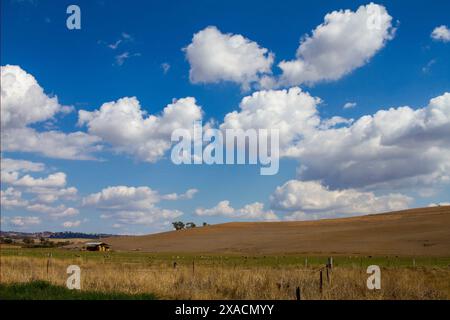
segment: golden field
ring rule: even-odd
[[[444,207],[422,208],[390,213],[348,218],[298,222],[230,223],[143,236],[114,237],[102,240],[113,246],[111,252],[94,252],[80,251],[81,243],[74,243],[64,248],[22,248],[0,245],[0,284],[29,283],[35,280],[45,280],[64,287],[67,277],[66,270],[69,265],[80,265],[82,290],[108,293],[115,292],[127,294],[150,294],[162,299],[296,299],[296,287],[300,288],[302,299],[450,299],[450,206]],[[381,290],[368,290],[366,283],[369,276],[366,272],[368,265],[378,265],[381,269]],[[328,280],[324,266],[331,255],[334,259],[334,266]],[[320,286],[320,273],[323,269],[321,291]]]
[[[121,292],[129,294],[151,293],[162,299],[295,299],[295,289],[300,286],[302,299],[419,299],[450,299],[450,268],[446,266],[429,266],[407,267],[402,266],[382,267],[381,282],[381,290],[368,290],[366,286],[367,275],[365,266],[350,264],[334,267],[328,283],[325,270],[323,272],[323,290],[320,292],[319,270],[323,266],[315,264],[308,267],[297,265],[246,264],[243,258],[235,259],[233,263],[211,263],[211,260],[198,261],[192,266],[191,262],[183,262],[174,267],[169,259],[133,262],[133,259],[117,259],[117,261],[108,261],[108,256],[84,256],[68,258],[62,257],[55,258],[26,256],[2,255],[1,260],[1,283],[21,283],[36,280],[46,280],[54,284],[64,286],[67,278],[66,269],[71,263],[81,267],[81,282],[82,290],[109,292]]]

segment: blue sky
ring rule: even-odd
[[[2,158],[8,159],[9,167],[2,162],[2,229],[45,230],[63,230],[122,233],[147,233],[170,229],[170,222],[176,220],[216,223],[229,221],[312,219],[360,214],[449,202],[450,139],[445,135],[450,127],[449,98],[444,94],[450,91],[450,44],[445,31],[434,33],[435,28],[449,25],[450,2],[410,1],[406,4],[398,1],[377,1],[377,8],[383,9],[383,32],[346,34],[329,42],[312,34],[328,14],[346,8],[355,22],[369,10],[365,1],[169,1],[85,1],[1,0],[1,55],[2,75],[21,71],[7,69],[6,65],[15,66],[33,77],[48,99],[57,96],[58,111],[39,120],[20,123],[36,134],[52,130],[65,134],[81,132],[97,139],[94,144],[102,147],[102,151],[89,153],[93,159],[81,161],[79,156],[60,156],[9,138],[5,144],[3,134],[17,135],[17,126],[2,121]],[[272,176],[260,176],[258,166],[176,166],[170,160],[170,148],[155,160],[149,161],[119,142],[112,126],[96,131],[93,122],[78,124],[80,110],[95,112],[104,104],[125,97],[136,97],[142,111],[159,116],[174,99],[194,97],[196,106],[201,107],[203,122],[214,119],[219,126],[227,114],[238,110],[242,99],[265,90],[280,91],[300,87],[303,95],[320,98],[322,102],[314,106],[315,116],[322,122],[336,116],[357,122],[361,117],[392,108],[408,106],[408,110],[396,113],[373,124],[377,129],[363,134],[356,130],[345,133],[333,128],[301,131],[302,122],[289,123],[290,130],[306,141],[296,147],[300,155],[281,158],[279,174]],[[215,66],[194,57],[204,54],[208,57],[219,55],[232,35],[241,35],[247,42],[268,50],[263,54],[254,52],[266,64],[270,52],[274,57],[266,75],[280,83],[267,87],[260,86],[261,73],[255,72],[249,88],[245,88],[242,74],[202,81]],[[296,58],[322,74],[312,80],[300,73],[283,84],[283,71],[277,65],[282,61],[294,61],[301,40],[306,34],[313,45],[305,49],[315,55],[337,57],[337,64],[320,65],[304,56]],[[3,87],[1,93],[13,98],[2,102],[2,108],[41,108],[36,98],[12,100],[17,91]],[[81,30],[69,30],[66,26],[66,7],[76,3],[81,9]],[[326,150],[338,141],[336,148],[344,148],[349,134],[362,144],[349,153]],[[212,42],[203,47],[193,41],[194,34],[204,35],[207,26],[214,26]],[[58,172],[65,173],[65,180],[39,188],[37,180]],[[360,45],[366,40],[368,44],[351,50],[333,48],[333,44],[345,43],[352,35]],[[30,171],[30,163],[19,169],[11,164],[20,159],[43,165]],[[324,150],[311,152],[318,138],[324,142]],[[395,167],[413,169],[401,173],[389,171],[390,162]],[[291,109],[281,111],[280,119],[289,122]],[[59,190],[77,188],[71,196],[61,196]],[[204,68],[202,74],[189,75],[194,65]],[[345,26],[331,21],[324,32]],[[115,197],[123,202],[119,210],[111,205]],[[240,56],[232,70],[242,70]],[[20,178],[27,175],[35,180],[26,183]],[[346,163],[359,169],[348,173]],[[350,130],[353,122],[344,122],[343,126]],[[353,108],[342,108],[347,103],[355,103]],[[62,111],[62,106],[70,106],[71,112]],[[308,166],[303,173],[299,173],[301,165]],[[343,166],[341,172],[328,168]],[[140,135],[141,139],[150,139],[154,136]],[[55,196],[42,202],[50,192]],[[140,193],[132,187],[145,187]],[[370,149],[375,141],[382,145]],[[177,193],[175,199],[164,195]],[[335,75],[331,80],[323,72]],[[193,195],[186,193],[190,189],[196,189]],[[304,108],[301,103],[290,108]],[[132,204],[142,200],[142,207]],[[129,56],[121,62],[120,55]],[[436,107],[440,116],[434,118]]]

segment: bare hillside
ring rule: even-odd
[[[350,254],[383,255],[450,256],[450,205],[441,207],[421,208],[389,213],[348,218],[298,222],[291,222],[229,223],[180,231],[175,231],[142,236],[119,237],[103,239],[112,245],[114,250],[137,250],[149,252],[202,253],[284,254],[296,253],[315,254]]]

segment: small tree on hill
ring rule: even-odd
[[[187,223],[186,224],[186,228],[188,229],[197,227],[195,226],[197,225],[193,222],[189,222]]]
[[[181,230],[185,228],[185,224],[181,221],[177,221],[172,223],[175,230]]]

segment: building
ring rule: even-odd
[[[99,251],[103,252],[111,250],[110,249],[110,245],[107,244],[103,242],[89,242],[85,244],[85,249],[88,251]]]

